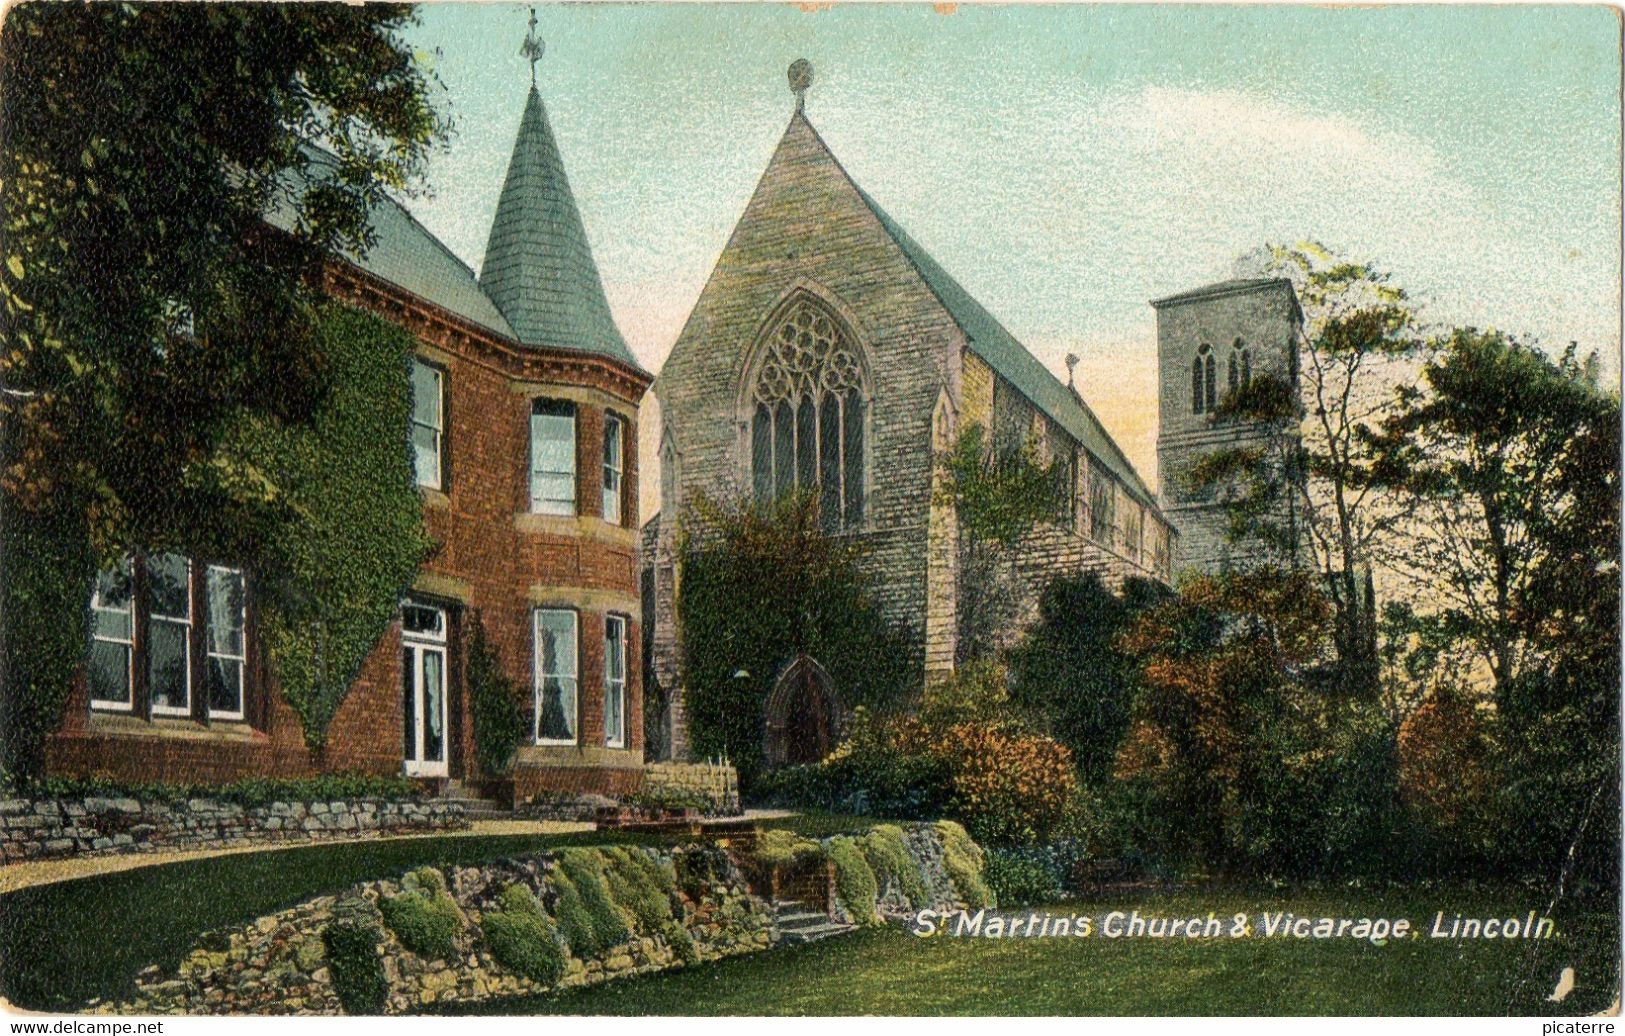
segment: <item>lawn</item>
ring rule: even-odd
[[[245,922],[366,879],[400,873],[420,865],[478,862],[554,846],[615,841],[653,841],[646,837],[586,832],[558,836],[424,837],[309,846],[188,861],[27,888],[0,896],[0,994],[20,1006],[44,1010],[73,1008],[93,997],[116,998],[133,992],[135,975],[150,963],[173,968],[204,931]]]
[[[1177,893],[1042,907],[1058,915],[1134,909],[1177,916],[1284,908],[1302,914],[1408,917],[1423,927],[1423,938],[1378,946],[1362,941],[1308,941],[1252,938],[1205,941],[1083,938],[986,939],[917,937],[899,928],[865,931],[805,947],[782,949],[560,995],[479,1005],[484,1013],[615,1015],[1058,1015],[1123,1014],[1180,1015],[1242,1014],[1427,1015],[1583,1014],[1603,1010],[1613,1001],[1618,972],[1617,905],[1558,910],[1559,937],[1547,942],[1454,942],[1426,937],[1435,910],[1503,916],[1544,905],[1532,893],[1440,892],[1431,894],[1409,890],[1396,893]],[[1576,968],[1576,988],[1561,1004],[1545,1001],[1565,964]]]
[[[0,896],[0,995],[19,1005],[42,1010],[75,1008],[94,997],[110,1000],[133,993],[136,974],[150,963],[173,968],[205,931],[242,923],[363,880],[397,874],[425,864],[470,863],[558,846],[613,843],[666,844],[672,837],[611,832],[584,832],[557,836],[426,837],[308,846],[188,861],[27,888]],[[814,836],[867,827],[870,820],[825,813],[771,820],[767,826],[787,826]]]

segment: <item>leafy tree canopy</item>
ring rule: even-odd
[[[166,535],[200,506],[192,492],[218,493],[222,481],[205,477],[222,433],[243,411],[296,420],[311,412],[324,381],[324,358],[313,333],[313,272],[322,255],[369,246],[367,212],[388,190],[409,188],[448,124],[431,103],[432,74],[400,37],[412,10],[398,5],[37,3],[11,10],[0,39],[0,167],[5,243],[0,273],[0,418],[5,424],[4,489],[25,509],[68,498],[82,502],[101,553]],[[274,206],[293,213],[290,233],[270,232],[263,219]],[[227,487],[264,496],[269,488],[247,477]],[[309,168],[312,145],[328,151],[330,160]]]

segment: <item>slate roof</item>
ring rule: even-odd
[[[913,239],[848,174],[814,129],[813,134],[912,264],[969,341],[970,349],[1041,411],[1062,428],[1117,478],[1131,495],[1153,510],[1159,510],[1155,497],[1090,408],[1066,386]]]
[[[507,319],[521,345],[570,349],[604,355],[637,368],[636,363],[612,317],[605,293],[541,98],[531,86],[487,244],[478,284]]]
[[[376,242],[363,256],[348,254],[343,257],[361,269],[503,337],[515,340],[515,332],[489,297],[480,288],[471,269],[413,217],[401,204],[391,199],[371,210],[368,220]],[[266,221],[284,230],[292,230],[296,214],[289,199],[303,193],[303,184],[292,184],[287,192],[278,192]],[[331,154],[314,147],[306,147],[310,167],[332,167],[336,160]],[[296,178],[310,178],[308,170],[292,174]]]

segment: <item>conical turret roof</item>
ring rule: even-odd
[[[485,251],[479,284],[514,330],[515,337],[525,346],[570,349],[602,355],[638,367],[613,319],[542,99],[533,84],[529,93]]]

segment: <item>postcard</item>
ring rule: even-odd
[[[1621,58],[1618,11],[1588,5],[22,3],[0,22],[0,744],[0,996],[7,1011],[83,1032],[69,1016],[501,1016],[1539,1016],[1552,1034],[1620,1009]]]

